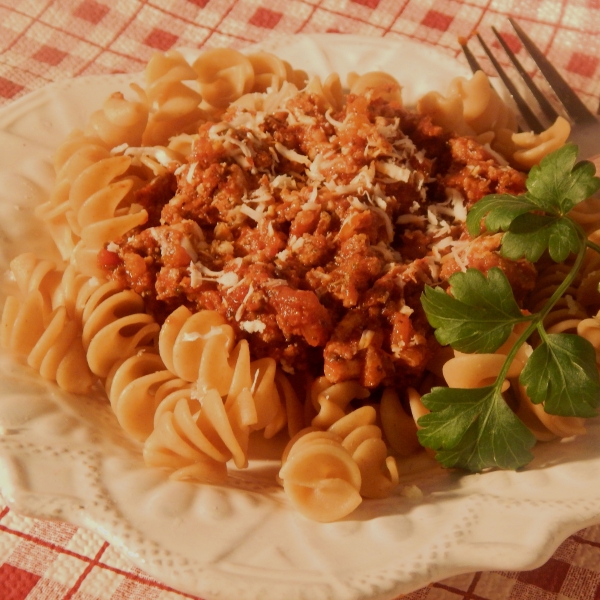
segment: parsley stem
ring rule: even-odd
[[[600,254],[600,246],[596,244],[588,239],[587,241],[586,239],[586,246]]]
[[[542,338],[546,333],[543,326],[543,321],[574,280],[582,265],[585,255],[586,249],[589,243],[582,228],[577,227],[580,240],[580,248],[573,265],[569,273],[547,301],[539,312],[534,314],[529,325],[521,334],[517,339],[508,353],[495,382],[493,387],[500,391],[503,383],[509,370],[510,366],[518,351],[523,344],[537,328]],[[596,251],[600,252],[600,247],[592,243]]]

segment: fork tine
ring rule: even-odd
[[[541,51],[532,41],[523,30],[513,19],[509,18],[509,21],[517,35],[556,95],[573,121],[580,124],[590,122],[598,122],[592,112],[588,109],[544,55]]]
[[[474,73],[479,70],[483,71],[483,69],[471,51],[468,47],[466,42],[461,42],[460,46],[463,52],[471,70]],[[599,110],[600,112],[600,105]]]
[[[516,87],[504,70],[480,35],[476,35],[482,47],[492,63],[499,76],[508,90],[511,96],[515,102],[523,118],[530,129],[536,133],[541,133],[545,128],[518,91]]]
[[[557,112],[534,82],[512,50],[501,36],[495,27],[490,27],[510,60],[529,89],[532,93],[546,117],[553,123],[559,115]]]

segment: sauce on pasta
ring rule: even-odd
[[[149,220],[101,251],[99,261],[114,280],[142,295],[160,322],[177,306],[218,311],[236,331],[236,337],[248,339],[253,357],[271,356],[289,373],[325,374],[332,383],[355,380],[370,390],[382,385],[415,385],[436,347],[419,301],[423,285],[442,282],[456,270],[472,265],[486,272],[491,266],[501,266],[520,293],[532,288],[535,270],[525,262],[514,263],[499,257],[497,237],[471,243],[464,229],[465,210],[485,194],[524,192],[524,175],[496,158],[473,139],[445,133],[427,117],[407,111],[397,100],[387,100],[388,85],[347,96],[339,110],[325,105],[317,94],[291,91],[273,113],[234,105],[218,118],[201,125],[185,162],[137,191],[133,201],[149,211]]]

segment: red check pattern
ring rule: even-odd
[[[521,22],[555,65],[567,75],[572,85],[596,111],[600,90],[600,2],[596,0],[448,0],[129,0],[117,3],[107,0],[0,0],[0,105],[56,80],[90,74],[140,71],[153,51],[180,46],[205,48],[225,45],[240,48],[273,37],[315,32],[338,32],[394,38],[409,38],[435,46],[452,55],[460,55],[457,39],[478,30],[494,45],[490,37],[490,26],[494,25],[511,39],[515,50],[520,46],[510,32],[506,17],[513,16]]]
[[[452,56],[461,56],[457,40],[478,30],[491,45],[490,26],[496,26],[507,38],[515,51],[521,47],[507,25],[506,16],[517,18],[594,112],[600,95],[600,0],[345,0],[100,0],[0,0],[0,106],[54,81],[92,74],[140,71],[153,52],[179,46],[203,48],[226,46],[241,48],[263,40],[300,33],[333,32],[392,38],[408,38],[436,47]],[[118,551],[96,535],[64,523],[53,523],[22,517],[0,502],[0,600],[177,600],[193,597],[168,588],[130,565]],[[582,531],[566,540],[544,566],[529,572],[486,572],[457,576],[407,595],[406,600],[600,600],[600,525]],[[474,42],[473,50],[481,58]]]

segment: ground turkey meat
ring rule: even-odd
[[[230,322],[239,338],[248,338],[253,357],[273,356],[285,371],[325,375],[332,382],[356,380],[370,389],[383,384],[409,385],[417,381],[437,346],[419,301],[425,284],[442,285],[451,274],[472,265],[485,271],[499,265],[521,296],[534,286],[535,270],[529,263],[508,261],[499,255],[498,235],[471,240],[465,228],[466,210],[487,193],[523,193],[525,175],[501,163],[474,139],[446,134],[427,117],[411,112],[372,91],[359,95],[347,95],[344,108],[336,110],[311,94],[292,90],[272,113],[231,106],[219,119],[201,124],[188,157],[137,191],[134,202],[149,213],[148,222],[107,245],[97,260],[113,279],[143,295],[149,310],[160,322],[177,306],[218,311]]]

